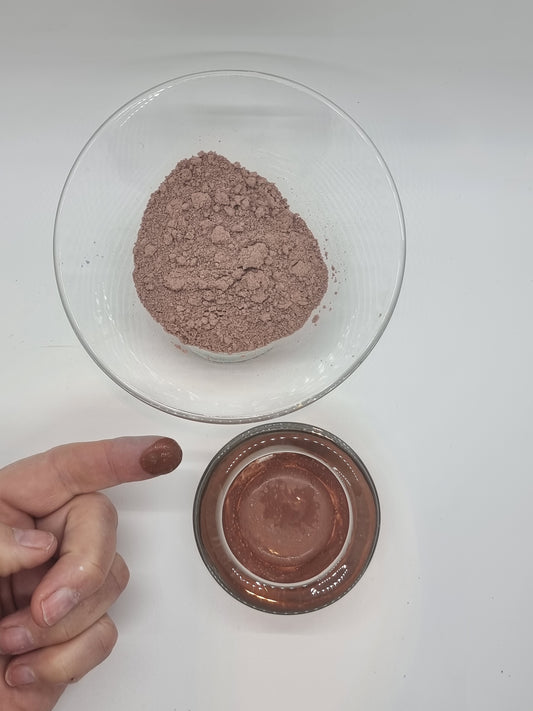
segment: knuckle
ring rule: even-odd
[[[130,574],[128,567],[123,558],[118,554],[116,554],[111,570],[111,574],[114,580],[116,588],[119,594],[123,592],[129,582]]]
[[[54,641],[58,641],[60,642],[67,641],[75,637],[79,632],[78,627],[67,618],[55,624],[54,633]]]
[[[40,682],[56,686],[61,684],[61,686],[78,681],[84,675],[80,671],[80,669],[76,659],[51,647],[46,653],[41,653],[35,666],[37,673],[37,677]]]
[[[107,523],[111,525],[115,528],[118,526],[118,515],[117,511],[115,507],[108,497],[100,493],[96,495],[99,499],[99,504],[101,511],[102,515],[106,520]]]
[[[78,556],[72,562],[73,569],[75,570],[76,582],[76,587],[80,594],[81,598],[84,599],[97,592],[103,586],[107,579],[108,575],[108,570],[99,561],[88,555]]]
[[[103,448],[103,454],[108,471],[112,477],[113,485],[120,483],[120,477],[117,465],[117,461],[113,454],[113,441],[105,440],[102,442]]]
[[[72,496],[76,490],[75,484],[73,478],[70,474],[68,468],[64,466],[63,453],[65,449],[65,444],[51,449],[44,453],[45,463],[45,467],[54,473],[56,481],[69,496]]]
[[[72,684],[76,683],[83,677],[83,673],[74,673],[70,666],[67,662],[63,662],[60,668],[59,675],[61,681],[58,683],[67,684]]]
[[[93,518],[97,517],[100,523],[105,526],[116,528],[118,524],[118,514],[115,507],[108,497],[100,492],[86,494],[79,496],[80,503],[86,511],[91,510]]]
[[[102,587],[106,580],[107,576],[107,572],[97,561],[87,561],[82,565],[80,567],[80,572],[86,580],[82,586],[86,591],[96,591]]]
[[[118,639],[118,631],[115,625],[109,616],[105,615],[96,623],[95,628],[96,637],[95,642],[97,646],[98,658],[102,661],[110,655]]]

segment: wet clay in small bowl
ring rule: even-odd
[[[212,574],[225,590],[242,602],[260,610],[284,614],[308,612],[329,605],[350,590],[365,572],[377,543],[380,515],[376,490],[367,469],[357,455],[337,437],[318,428],[297,423],[273,423],[247,431],[233,440],[217,454],[208,467],[199,485],[194,505],[194,524],[197,543],[203,559]]]

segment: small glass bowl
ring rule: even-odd
[[[376,344],[391,317],[401,287],[405,256],[405,234],[402,207],[392,178],[380,153],[358,124],[336,105],[312,89],[281,77],[247,71],[214,71],[179,77],[146,91],[123,106],[100,127],[84,147],[69,173],[57,210],[54,237],[54,263],[59,292],[70,323],[87,352],[110,378],[139,399],[167,413],[205,422],[236,423],[271,419],[302,407],[329,392],[352,373]],[[303,217],[319,244],[329,270],[329,287],[318,310],[298,332],[273,343],[262,352],[231,357],[198,351],[176,341],[149,314],[139,301],[133,281],[133,248],[148,199],[179,160],[211,149],[276,183],[292,210]]]
[[[310,612],[331,604],[347,593],[363,575],[373,555],[379,534],[380,512],[377,493],[369,472],[355,452],[334,435],[316,427],[299,423],[282,422],[256,427],[234,438],[213,458],[200,481],[194,502],[193,519],[195,537],[201,556],[212,575],[227,592],[243,603],[261,611],[285,614]]]

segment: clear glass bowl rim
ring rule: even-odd
[[[380,534],[381,524],[381,510],[379,498],[373,478],[360,456],[343,440],[329,431],[317,426],[300,422],[281,421],[262,424],[244,431],[231,439],[215,454],[207,466],[198,484],[194,498],[192,519],[194,536],[200,556],[210,574],[216,581],[230,596],[249,607],[269,614],[284,615],[307,614],[328,607],[347,594],[356,586],[367,570],[375,553]],[[270,608],[258,607],[246,599],[238,597],[223,581],[215,565],[205,550],[200,529],[200,511],[204,492],[215,469],[219,462],[241,444],[258,435],[266,435],[280,432],[297,432],[317,436],[330,441],[346,454],[358,467],[371,493],[376,510],[376,525],[371,547],[363,567],[350,586],[337,597],[326,603],[303,610],[278,610],[274,607]]]
[[[406,258],[406,234],[404,213],[396,184],[385,160],[376,145],[360,125],[345,111],[324,95],[303,83],[272,73],[243,69],[217,69],[190,73],[167,80],[136,95],[116,110],[96,129],[80,151],[69,171],[61,192],[54,220],[53,237],[53,258],[55,279],[62,305],[68,320],[76,336],[87,353],[100,369],[117,385],[140,401],[168,414],[190,420],[215,424],[243,424],[264,421],[283,416],[298,410],[320,399],[336,388],[350,376],[368,356],[381,338],[389,322],[396,307],[404,278]],[[130,107],[148,95],[187,81],[215,77],[242,77],[273,81],[303,92],[329,108],[347,122],[371,148],[387,179],[395,202],[399,224],[401,245],[400,259],[398,264],[396,283],[393,289],[388,310],[382,314],[380,325],[369,344],[340,376],[328,386],[304,399],[288,406],[265,414],[237,417],[207,415],[177,409],[151,399],[123,382],[119,376],[109,369],[85,339],[68,304],[68,298],[63,284],[59,262],[58,229],[62,208],[70,183],[74,176],[78,165],[82,160],[103,129]]]

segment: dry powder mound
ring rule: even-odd
[[[275,185],[253,172],[213,152],[203,153],[181,161],[151,196],[143,216],[134,251],[134,283],[142,303],[155,320],[183,343],[210,351],[231,354],[260,348],[301,328],[318,305],[327,289],[328,273],[317,242],[301,217],[293,213]]]

